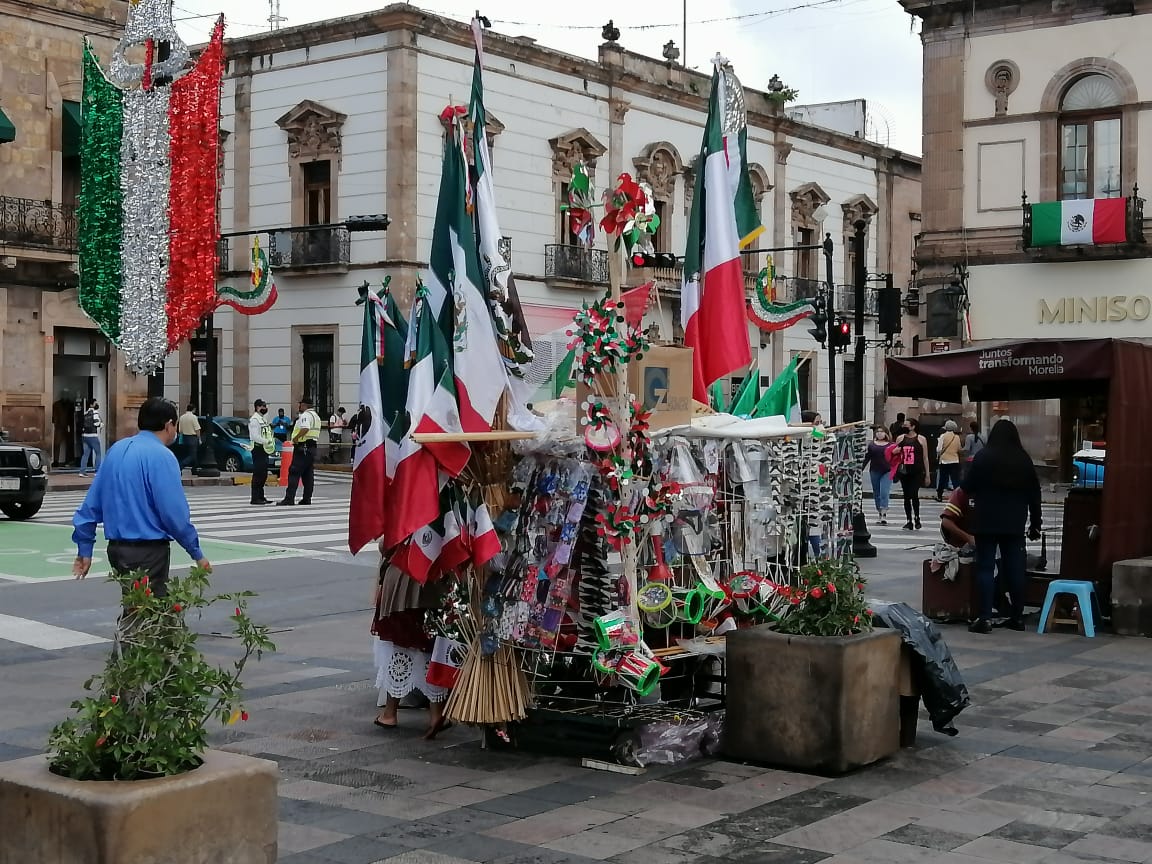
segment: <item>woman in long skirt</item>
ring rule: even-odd
[[[424,738],[429,740],[448,727],[442,711],[451,690],[427,682],[434,639],[427,631],[425,624],[426,610],[439,607],[439,592],[434,586],[420,585],[384,559],[381,563],[372,632],[375,637],[374,658],[377,669],[378,705],[380,709],[374,722],[381,729],[394,729],[398,727],[398,711],[402,699],[416,691],[421,692],[429,702],[429,722]]]

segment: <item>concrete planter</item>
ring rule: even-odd
[[[173,777],[128,782],[74,781],[50,773],[45,755],[0,763],[0,864],[258,864],[273,864],[277,857],[277,764],[269,761],[218,751],[209,751],[201,768]]]
[[[811,772],[840,774],[890,756],[899,749],[899,689],[900,635],[887,629],[848,637],[813,637],[781,635],[766,625],[730,633],[727,638],[727,703],[723,751],[733,758]]]

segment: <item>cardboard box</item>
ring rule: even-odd
[[[630,363],[628,371],[629,392],[651,412],[650,428],[654,430],[690,424],[694,413],[694,402],[692,398],[692,375],[693,349],[674,345],[652,346],[641,360]],[[577,407],[589,397],[589,388],[580,382],[577,387]],[[577,423],[583,414],[578,408]],[[582,434],[582,426],[577,430]]]

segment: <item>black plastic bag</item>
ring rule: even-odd
[[[875,624],[899,631],[904,643],[915,651],[912,667],[913,681],[921,693],[924,705],[936,731],[951,735],[957,732],[951,725],[952,720],[970,704],[970,698],[962,676],[942,635],[934,623],[920,612],[903,603],[877,603],[872,606]]]

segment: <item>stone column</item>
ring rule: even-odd
[[[233,231],[250,230],[251,144],[251,57],[241,57],[236,60],[234,78],[234,127],[232,131],[233,151]],[[249,416],[253,396],[250,392],[250,318],[232,310],[232,368],[233,388],[232,414],[243,417]],[[248,257],[247,245],[252,239],[236,237],[230,245],[231,267],[243,267]],[[238,242],[244,240],[245,248],[239,248]]]
[[[389,49],[388,60],[386,107],[387,125],[384,151],[386,162],[386,201],[391,223],[386,234],[386,255],[393,266],[391,290],[400,308],[406,310],[411,306],[414,288],[414,278],[420,257],[417,212],[417,150],[418,112],[417,85],[419,72],[415,33],[405,28],[387,33]]]

